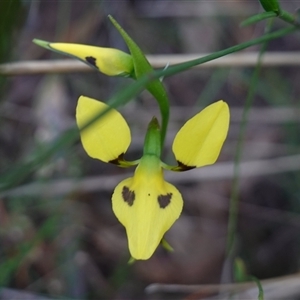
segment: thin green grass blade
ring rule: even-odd
[[[227,79],[230,68],[217,68],[210,77],[209,80],[202,90],[196,102],[197,106],[201,104],[202,108],[210,104],[212,100],[213,101],[216,100],[217,95],[225,83]]]
[[[258,278],[254,277],[255,276],[250,276],[250,279],[255,282],[258,288],[258,300],[264,300],[264,293],[262,285]]]
[[[233,179],[230,199],[229,212],[228,230],[227,243],[226,248],[227,256],[231,255],[235,243],[237,224],[239,205],[238,193],[239,191],[239,177],[240,171],[239,167],[241,160],[243,150],[244,140],[246,130],[248,122],[248,118],[251,107],[252,107],[260,73],[262,57],[266,50],[267,46],[267,41],[265,41],[260,49],[258,61],[250,81],[249,90],[244,106],[240,130],[239,132],[235,156],[234,161],[234,175]],[[272,20],[266,25],[266,32],[270,32],[272,25]]]
[[[279,16],[273,11],[269,11],[267,12],[263,12],[250,17],[243,21],[240,25],[242,27],[244,27],[255,24],[255,23],[271,18]]]

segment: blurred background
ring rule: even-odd
[[[208,104],[223,99],[230,105],[232,117],[229,134],[217,163],[213,166],[178,174],[166,171],[166,179],[178,187],[184,198],[184,212],[165,237],[176,251],[169,253],[159,247],[151,259],[128,265],[129,255],[125,230],[112,213],[110,200],[114,187],[123,179],[132,176],[134,169],[123,169],[94,160],[86,155],[79,140],[71,146],[62,148],[32,172],[0,193],[0,287],[0,299],[168,299],[183,299],[181,288],[168,295],[161,289],[144,289],[153,283],[185,285],[231,283],[235,281],[234,259],[226,261],[226,245],[230,194],[232,190],[233,168],[242,113],[249,89],[249,84],[254,67],[233,60],[231,65],[195,68],[163,80],[171,102],[171,116],[164,156],[165,162],[175,162],[171,150],[173,138],[184,122]],[[33,37],[48,41],[82,43],[117,48],[128,51],[122,38],[106,17],[110,13],[131,36],[146,54],[150,54],[155,62],[156,55],[195,54],[199,56],[226,48],[263,35],[265,22],[242,28],[239,24],[248,17],[262,11],[258,1],[162,1],[158,0],[106,1],[64,1],[13,0],[0,2],[0,63],[58,59],[63,57],[32,44]],[[300,156],[299,111],[300,79],[299,64],[262,66],[254,100],[245,134],[238,193],[239,207],[236,241],[232,257],[241,259],[245,274],[253,275],[261,280],[298,273],[299,268],[300,188]],[[104,101],[133,81],[125,78],[111,78],[93,71],[88,73],[76,72],[60,74],[35,74],[8,76],[0,75],[0,173],[3,179],[12,168],[33,157],[75,124],[75,110],[78,97],[84,95]],[[153,115],[159,115],[155,101],[148,93],[144,92],[120,110],[131,127],[133,141],[126,158],[135,159],[140,158],[146,128]],[[299,53],[300,41],[299,32],[268,43],[267,52]],[[282,7],[293,14],[300,5],[299,1],[281,1]],[[201,299],[213,297],[208,291],[186,298]],[[277,19],[272,26],[274,30],[289,26]],[[260,47],[252,47],[242,52],[246,54],[259,51]],[[168,65],[167,57],[163,64]]]

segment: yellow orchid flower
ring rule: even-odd
[[[138,164],[133,176],[124,180],[117,185],[112,196],[112,208],[117,218],[126,229],[130,254],[135,259],[145,260],[150,258],[162,240],[164,235],[170,228],[180,215],[183,207],[183,201],[180,192],[171,184],[164,180],[163,169],[178,171],[184,171],[194,168],[212,164],[216,161],[228,132],[229,122],[229,106],[221,100],[210,105],[186,122],[176,135],[172,148],[179,166],[169,166],[161,161],[161,150],[160,129],[157,119],[153,118],[149,125],[145,139],[142,159],[132,162],[124,161],[124,155],[128,148],[131,141],[130,130],[126,122],[119,112],[112,108],[104,116],[93,123],[87,128],[80,131],[81,139],[84,148],[91,157],[99,159],[105,162],[110,162],[124,167]],[[109,106],[102,102],[81,95],[78,102],[76,113],[77,124],[80,129],[86,125],[91,119],[103,111],[108,110]]]
[[[82,61],[90,66],[95,68],[99,71],[109,76],[130,76],[134,69],[132,57],[128,54],[120,50],[113,48],[99,47],[88,45],[68,43],[53,43],[37,39],[34,39],[33,42],[38,45],[47,49],[67,55],[78,59]]]

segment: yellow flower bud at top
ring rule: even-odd
[[[101,72],[109,76],[113,76],[122,75],[127,76],[133,73],[133,63],[131,55],[128,54],[120,50],[113,48],[98,47],[94,46],[80,44],[64,43],[52,43],[45,41],[34,39],[33,42],[40,46],[45,48],[51,50],[77,58],[89,65],[97,69]]]

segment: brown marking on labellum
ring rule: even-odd
[[[116,159],[108,161],[108,163],[111,163],[116,165],[120,165],[120,161],[124,161],[124,153],[123,153],[119,155]]]
[[[195,166],[188,166],[179,161],[177,161],[178,163],[178,165],[176,169],[179,171],[186,171],[196,168]]]
[[[92,65],[98,69],[97,65],[96,64],[96,58],[95,58],[91,56],[87,56],[86,58],[85,56],[85,59],[88,63]]]
[[[160,208],[164,208],[168,206],[169,205],[171,201],[172,193],[169,193],[165,195],[161,195],[157,197]]]
[[[130,206],[132,206],[135,199],[135,195],[134,191],[132,191],[126,186],[124,186],[122,192],[122,196],[124,201]]]

